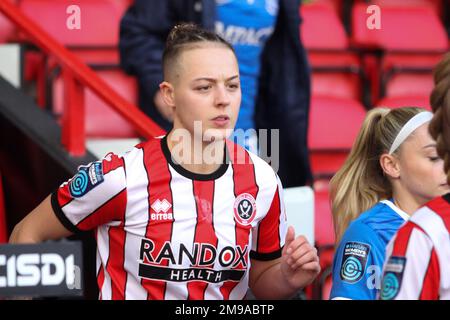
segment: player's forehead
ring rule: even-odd
[[[407,150],[416,151],[431,151],[435,150],[436,144],[435,140],[431,136],[429,132],[429,123],[425,123],[412,132],[412,134],[404,141],[403,145],[403,149]]]
[[[177,69],[179,76],[188,81],[193,81],[197,79],[229,79],[239,75],[239,70],[237,60],[235,55],[231,49],[219,43],[206,42],[193,47],[187,48],[181,52],[177,62]]]

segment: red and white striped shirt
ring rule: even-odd
[[[387,247],[382,288],[380,294],[382,299],[415,300],[450,299],[450,193],[431,201],[414,213],[408,222],[400,228]]]
[[[123,156],[109,154],[102,160],[80,168],[78,174],[59,188],[52,196],[52,205],[61,222],[70,230],[75,231],[95,229],[97,240],[97,278],[101,299],[243,299],[247,291],[250,263],[250,259],[269,260],[280,257],[287,229],[281,182],[270,166],[255,155],[228,141],[227,154],[230,160],[209,176],[194,174],[173,163],[165,137],[140,144]],[[237,161],[237,157],[244,155],[245,164]]]

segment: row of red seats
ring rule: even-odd
[[[331,272],[335,241],[332,220],[329,193],[329,179],[342,165],[346,158],[364,118],[367,109],[376,106],[383,106],[393,108],[403,106],[421,106],[429,109],[429,96],[433,86],[432,69],[448,49],[449,42],[441,21],[442,1],[435,0],[387,1],[355,1],[351,9],[350,37],[342,22],[342,7],[346,0],[319,0],[301,7],[303,20],[301,31],[302,40],[308,51],[312,72],[312,93],[310,119],[309,141],[311,163],[314,176],[315,202],[315,237],[323,271],[316,281],[311,298],[328,299],[331,286]],[[381,8],[381,30],[370,30],[367,26],[367,9],[370,4],[378,4]]]
[[[338,98],[344,98],[361,101],[367,107],[380,104],[391,106],[396,106],[412,94],[420,96],[412,101],[425,101],[419,97],[425,97],[432,85],[430,70],[440,58],[440,54],[423,55],[414,57],[404,54],[390,53],[382,58],[374,61],[359,52],[349,51],[350,43],[340,22],[336,9],[342,6],[343,0],[320,0],[302,6],[303,25],[301,30],[303,41],[309,52],[310,61],[313,68],[313,97],[320,97],[327,95]],[[47,0],[15,0],[25,13],[38,22],[43,28],[68,47],[87,63],[94,67],[117,66],[118,62],[117,46],[119,21],[131,0],[77,0],[83,16],[81,30],[71,30],[59,27],[65,24],[67,17],[66,8],[74,2],[66,0],[51,1]],[[401,26],[414,36],[409,49],[415,50],[417,45],[434,38],[433,42],[424,48],[442,49],[443,39],[448,42],[446,36],[442,37],[442,32],[436,32],[438,24],[431,13],[432,9],[425,6],[409,6],[408,13],[402,18],[398,18],[398,7],[394,6],[383,7],[383,30],[368,30],[365,24],[367,3],[359,1],[354,4],[353,11],[360,13],[354,15],[355,31],[355,38],[353,42],[372,47],[375,39],[381,39],[379,45],[388,50],[394,50],[398,38],[403,39],[410,38],[401,33],[384,32],[388,25],[395,27]],[[26,56],[25,79],[42,79],[41,71],[42,57],[33,52],[28,52]],[[121,81],[132,82],[133,80],[123,75],[111,76],[111,72],[105,72],[104,77],[113,81]],[[363,79],[370,85],[372,97],[367,98]],[[91,133],[94,135],[103,135],[108,129]],[[123,87],[135,87],[135,84],[123,83]],[[397,74],[398,70],[410,72],[408,74]],[[98,19],[99,13],[109,19]],[[410,13],[420,14],[420,20]],[[380,100],[385,94],[389,99]],[[384,1],[377,1],[382,6]],[[47,100],[55,101],[49,96]],[[98,111],[103,114],[104,108]],[[432,0],[419,0],[425,2]],[[409,92],[404,91],[409,88]]]
[[[448,50],[448,39],[440,16],[445,4],[442,0],[374,0],[370,1],[356,0],[313,0],[304,3],[301,7],[304,22],[302,28],[302,38],[305,45],[310,49],[345,50],[351,46],[360,48],[373,47],[379,47],[391,50],[420,50],[436,51]],[[118,25],[123,13],[132,2],[132,0],[15,0],[5,0],[16,3],[27,15],[38,22],[41,26],[58,40],[70,47],[116,47],[118,42]],[[82,24],[80,30],[71,30],[65,27],[68,15],[67,8],[75,4],[81,8]],[[367,27],[367,19],[370,15],[366,9],[373,4],[378,5],[381,9],[382,26],[379,30],[372,30]],[[16,38],[15,29],[4,17],[0,15],[0,43]],[[340,8],[344,7],[343,3],[353,3],[349,8],[351,12],[351,34],[349,38],[340,17]]]
[[[94,69],[104,80],[121,94],[130,102],[137,106],[137,86],[135,78],[125,74],[119,67],[119,57],[117,48],[119,39],[119,23],[122,16],[133,0],[17,0],[7,0],[15,3],[25,14],[66,47],[79,58]],[[47,56],[40,52],[26,47],[23,68],[25,82],[37,81],[37,103],[43,107],[49,107],[57,116],[62,113],[63,105],[63,90],[58,68],[51,56]],[[86,128],[88,137],[135,137],[136,133],[130,125],[119,115],[88,90],[85,88]],[[7,19],[0,15],[0,42],[12,41],[27,44],[27,39],[23,34],[17,33]],[[78,5],[80,9],[80,29],[71,29],[66,26],[67,20],[75,11],[66,10],[72,5]],[[104,117],[109,117],[107,122]]]
[[[435,23],[438,20],[442,21],[441,24],[445,23],[449,26],[448,16],[450,13],[446,0],[307,0],[302,2],[304,9],[310,11],[306,14],[318,16],[325,21],[323,25],[338,24],[344,28],[336,30],[326,28],[326,30],[338,36],[337,43],[343,38],[346,37],[345,33],[350,35],[349,43],[356,39],[360,36],[361,27],[365,26],[367,17],[373,12],[371,7],[368,13],[368,6],[375,5],[379,7],[383,16],[387,13],[387,20],[388,24],[383,24],[384,32],[396,31],[395,20],[390,19],[395,15],[395,11],[401,11],[401,15],[406,13],[411,17],[418,13],[423,14],[427,23],[431,21]],[[308,40],[314,42],[314,33],[308,33]],[[316,33],[324,32],[316,29]],[[332,40],[331,46],[336,45]],[[358,45],[358,40],[354,44]],[[394,20],[394,26],[391,24]]]

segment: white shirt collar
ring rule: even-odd
[[[379,202],[387,205],[394,211],[402,218],[406,221],[409,220],[410,216],[405,212],[399,208],[392,202],[389,200],[383,200]]]

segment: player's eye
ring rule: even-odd
[[[239,83],[230,83],[228,86],[229,88],[234,89],[238,89],[239,87]]]
[[[199,91],[203,92],[209,90],[211,87],[211,85],[206,85],[202,86],[196,87],[196,90]]]

